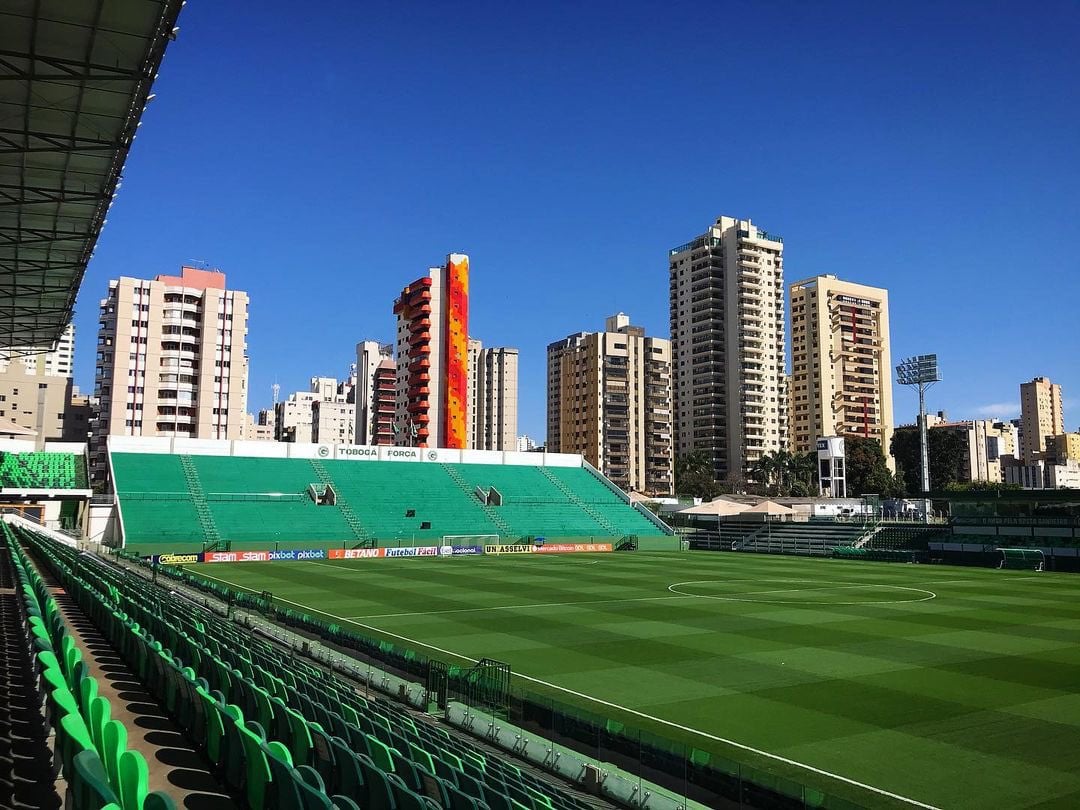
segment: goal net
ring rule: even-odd
[[[474,546],[497,545],[500,543],[500,536],[496,534],[464,534],[460,535],[444,535],[441,543],[445,546]]]
[[[1019,548],[999,548],[1002,558],[998,565],[998,569],[1043,571],[1045,561],[1043,552],[1039,549]]]

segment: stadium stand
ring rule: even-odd
[[[588,469],[488,464],[448,464],[326,460],[136,453],[112,453],[113,477],[120,504],[127,544],[188,544],[306,542],[358,546],[417,540],[438,540],[448,535],[495,535],[503,537],[579,537],[664,536],[664,532]],[[337,498],[321,506],[309,495],[313,485],[318,492],[330,486]],[[476,492],[498,491],[501,504],[487,503]]]
[[[90,674],[84,655],[55,598],[16,541],[13,532],[6,523],[0,525],[4,534],[5,557],[0,564],[14,566],[23,608],[24,650],[32,650],[38,682],[39,702],[43,701],[55,735],[55,756],[67,785],[68,801],[71,807],[110,810],[168,810],[176,807],[169,794],[149,790],[148,764],[143,754],[127,747],[128,727],[110,715],[112,708],[108,699],[102,695],[99,680]]]
[[[0,457],[0,488],[39,489],[88,489],[85,459],[81,456],[71,453],[43,452],[1,452]]]
[[[439,808],[510,810],[584,810],[588,805],[561,788],[430,723],[385,700],[359,694],[333,674],[296,658],[291,652],[256,637],[196,604],[169,597],[166,589],[20,527],[18,536],[45,564],[211,764],[214,771],[248,809],[310,810],[314,808],[429,810]],[[165,808],[173,806],[148,800],[136,807]]]
[[[721,521],[719,535],[715,532],[699,533],[691,538],[691,547],[695,549],[744,551],[762,553],[791,554],[807,556],[831,556],[833,547],[852,546],[867,532],[868,528],[860,523],[835,522],[828,520],[813,520],[805,522],[775,521],[736,521]]]

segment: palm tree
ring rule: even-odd
[[[793,480],[805,484],[809,490],[813,491],[818,469],[816,453],[812,451],[804,453],[796,453],[791,456],[791,467]]]
[[[758,483],[763,485],[768,489],[776,473],[776,468],[775,461],[771,454],[766,453],[757,459],[752,463],[748,472],[750,476]]]

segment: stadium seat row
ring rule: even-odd
[[[87,477],[84,457],[71,453],[37,452],[20,453],[4,452],[0,454],[0,487],[10,488],[64,489],[87,488]]]
[[[473,745],[432,724],[416,720],[389,702],[367,699],[340,685],[327,672],[292,658],[284,649],[257,638],[201,608],[179,600],[162,598],[163,591],[137,577],[123,576],[99,561],[84,557],[75,575],[71,551],[27,531],[25,539],[50,561],[81,605],[195,742],[205,737],[205,752],[230,787],[243,791],[248,807],[325,807],[422,808],[429,807],[574,810],[582,806],[572,796],[502,760],[478,753]],[[331,804],[318,804],[311,791]]]
[[[14,565],[25,609],[26,635],[36,661],[40,689],[50,723],[56,733],[56,751],[60,770],[69,785],[69,801],[76,810],[166,810],[176,807],[167,793],[148,792],[148,765],[142,754],[126,749],[127,730],[119,721],[110,718],[110,704],[106,698],[98,695],[98,681],[88,674],[82,660],[82,654],[68,630],[55,600],[16,542],[7,523],[0,525]]]

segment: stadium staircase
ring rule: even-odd
[[[252,810],[368,810],[482,810],[588,810],[592,803],[389,701],[358,691],[338,674],[327,671],[193,601],[169,596],[169,589],[19,528],[20,539],[43,561],[179,729],[241,805]],[[149,798],[129,810],[169,808],[172,804],[151,804]],[[78,700],[71,696],[62,705],[77,713]],[[110,773],[107,758],[98,773]],[[66,738],[60,750],[71,748]]]
[[[187,486],[202,532],[206,549],[212,551],[223,547],[222,538],[215,521],[201,484],[199,476],[192,459],[189,455],[180,455],[179,459]]]
[[[851,545],[855,548],[860,549],[868,546],[882,531],[884,527],[879,524],[871,524],[863,535]]]
[[[620,530],[589,504],[584,501],[566,484],[546,467],[539,467],[541,473],[550,481],[575,505],[591,517],[611,536],[617,536],[621,534]]]
[[[311,459],[311,465],[319,481],[323,484],[332,488],[335,494],[335,503],[349,527],[355,536],[358,543],[356,547],[370,548],[376,546],[376,541],[367,530],[333,481],[332,477],[323,464],[317,460]]]
[[[447,474],[470,499],[478,499],[475,492],[457,469],[449,464],[440,464]],[[499,530],[500,535],[507,536],[512,534],[511,528],[491,505],[480,501],[484,513]]]

